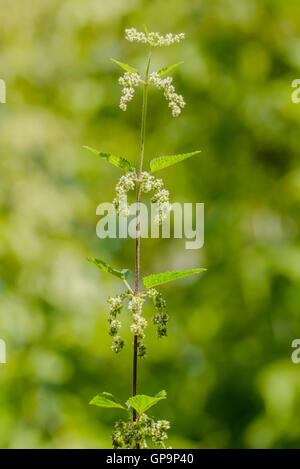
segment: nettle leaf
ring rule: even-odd
[[[157,394],[153,397],[145,395],[137,395],[128,399],[127,402],[130,406],[136,410],[140,415],[163,399],[166,399],[167,395],[166,391],[161,391],[161,392]]]
[[[90,405],[94,405],[99,407],[110,408],[120,408],[125,410],[128,411],[128,409],[126,405],[126,403],[115,397],[111,394],[106,392],[102,392],[94,397],[89,403]]]
[[[138,73],[134,68],[127,64],[125,64],[116,60],[112,58],[110,60],[117,64],[118,65],[123,69],[128,72],[133,73]]]
[[[131,169],[131,165],[129,161],[126,159],[122,157],[110,154],[111,153],[101,152],[88,146],[84,146],[85,149],[87,149],[92,152],[105,159],[112,164],[124,170],[125,171],[127,171]]]
[[[197,274],[207,270],[204,268],[199,268],[197,269],[192,269],[180,271],[173,271],[150,275],[143,278],[143,282],[146,287],[149,288],[159,285],[167,283],[171,281]]]
[[[191,157],[201,153],[201,151],[195,151],[189,153],[173,155],[164,156],[160,156],[150,161],[150,166],[151,172],[154,172],[167,167],[175,164]]]
[[[159,76],[160,77],[164,75],[169,73],[171,71],[179,66],[184,63],[182,60],[181,62],[171,65],[167,67],[165,67],[159,70],[157,73]]]
[[[109,273],[123,280],[129,277],[130,271],[127,269],[117,269],[110,266],[110,265],[103,261],[95,258],[88,258],[87,260],[95,265],[101,270]]]

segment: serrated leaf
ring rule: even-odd
[[[128,72],[133,73],[138,73],[134,68],[127,64],[125,64],[116,60],[112,58],[110,60],[117,64],[118,65],[123,69]]]
[[[148,288],[167,283],[171,281],[179,279],[193,275],[207,270],[203,268],[199,268],[197,269],[192,269],[180,271],[172,271],[156,274],[154,274],[144,277],[143,280],[144,285]]]
[[[110,266],[110,265],[103,261],[95,258],[88,258],[87,260],[95,265],[101,270],[109,273],[123,280],[129,277],[130,271],[127,269],[117,269]]]
[[[94,405],[99,407],[110,408],[120,408],[126,410],[128,410],[127,406],[126,408],[126,403],[113,396],[112,394],[106,392],[102,392],[94,397],[89,403],[90,405]]]
[[[112,164],[124,170],[124,171],[128,171],[131,169],[131,165],[129,161],[126,159],[122,157],[110,154],[111,153],[101,152],[88,146],[84,146],[83,148],[87,149],[92,152],[103,158]]]
[[[137,395],[128,399],[127,402],[130,406],[136,410],[140,415],[163,399],[166,399],[167,395],[165,391],[162,391],[153,397],[145,395]]]
[[[175,164],[191,157],[201,153],[201,151],[193,151],[195,152],[174,155],[160,156],[151,160],[150,162],[150,166],[151,172],[154,172],[167,167]]]
[[[179,66],[184,63],[182,60],[181,62],[171,65],[167,67],[165,67],[159,70],[157,73],[159,76],[160,77],[171,72],[171,71]]]

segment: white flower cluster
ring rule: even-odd
[[[163,184],[162,180],[159,180],[155,179],[155,177],[150,175],[148,172],[145,171],[141,173],[141,186],[142,192],[147,193],[157,188],[158,189],[159,187],[157,186],[161,184],[160,183],[159,181],[161,181],[162,187],[163,185]]]
[[[142,192],[147,193],[154,190],[154,194],[151,200],[151,202],[156,204],[157,213],[155,217],[154,222],[159,224],[161,222],[167,217],[169,212],[171,209],[171,205],[169,201],[169,192],[164,187],[163,179],[158,179],[146,172],[141,172],[141,186]],[[135,169],[134,168],[121,177],[116,186],[116,197],[113,201],[113,204],[119,215],[125,217],[129,216],[130,212],[127,200],[127,193],[135,188],[137,177]]]
[[[119,83],[122,87],[123,86],[121,99],[120,100],[120,106],[121,110],[126,111],[127,107],[127,103],[132,100],[134,96],[135,90],[134,88],[137,87],[141,80],[141,78],[139,74],[130,72],[126,72],[124,75],[119,78]]]
[[[156,422],[145,414],[142,414],[134,423],[132,420],[124,421],[121,420],[116,423],[112,435],[112,441],[114,449],[136,449],[137,444],[141,449],[145,449],[148,447],[147,442],[147,438],[151,438],[154,446],[162,449],[166,448],[165,442],[168,437],[166,432],[170,427],[170,423],[165,420],[160,420]]]
[[[119,313],[120,315],[123,305],[123,301],[126,295],[124,294],[116,297],[108,297],[109,311],[109,316],[108,320],[109,324],[109,334],[113,337],[111,349],[116,353],[119,353],[122,349],[124,345],[124,341],[121,337],[117,335],[118,332],[121,327],[121,322],[115,318]]]
[[[144,331],[147,326],[148,323],[147,323],[146,319],[141,316],[137,314],[134,314],[133,317],[133,323],[130,328],[131,331],[133,335],[135,335],[141,340],[145,338],[145,334]]]
[[[118,353],[123,349],[124,345],[124,341],[120,336],[117,336],[113,337],[113,345],[111,347],[112,351],[115,351],[113,352]]]
[[[116,296],[118,297],[109,297],[107,301],[108,301],[109,307],[109,311],[110,315],[114,318],[120,313],[123,305],[123,300],[121,296]]]
[[[152,203],[156,203],[157,213],[155,217],[154,222],[160,224],[166,217],[167,219],[168,214],[172,207],[169,201],[169,192],[164,188],[164,184],[162,179],[157,179],[145,171],[141,175],[142,183],[141,181],[142,187],[142,191],[145,192],[155,191],[153,196],[151,200]]]
[[[185,102],[182,95],[178,95],[175,91],[175,87],[171,84],[173,80],[171,76],[164,79],[160,78],[159,74],[156,72],[152,72],[149,78],[149,83],[152,83],[156,87],[163,90],[165,98],[169,101],[169,107],[171,108],[173,117],[178,117],[185,105]]]
[[[135,28],[125,29],[125,39],[131,42],[139,42],[144,44],[148,44],[155,47],[157,46],[161,47],[162,46],[168,46],[172,44],[181,42],[185,37],[184,33],[181,33],[174,35],[170,33],[163,36],[156,32],[152,32],[146,35],[142,32],[138,32]]]
[[[127,192],[134,190],[135,186],[135,182],[137,177],[136,172],[133,167],[132,170],[121,177],[116,187],[116,197],[113,201],[113,204],[119,215],[125,217],[129,216],[130,212],[127,202]]]
[[[144,301],[146,301],[142,298],[137,296],[132,295],[131,298],[131,299],[128,304],[128,309],[132,314],[136,314],[140,315],[142,313],[142,309]]]
[[[152,318],[153,324],[157,325],[157,333],[158,337],[163,337],[167,335],[168,315],[166,308],[166,303],[161,294],[156,289],[152,288],[147,293],[148,297],[152,299],[155,308],[157,312]]]
[[[171,209],[171,205],[169,201],[169,191],[165,189],[159,189],[154,195],[151,200],[152,203],[156,203],[157,209],[157,214],[154,219],[154,222],[158,224],[162,222],[165,218],[166,219]]]
[[[109,315],[108,319],[109,327],[109,335],[112,336],[112,344],[111,348],[115,353],[119,353],[123,349],[125,342],[118,334],[122,325],[120,320],[116,318],[120,314],[123,307],[123,303],[126,298],[128,299],[128,310],[132,316],[132,323],[130,327],[130,330],[133,335],[137,337],[137,352],[139,357],[145,358],[147,350],[145,345],[143,342],[145,338],[145,330],[148,324],[147,320],[142,315],[143,304],[148,296],[151,299],[157,312],[152,318],[152,322],[157,326],[157,334],[159,338],[167,335],[168,315],[166,309],[166,303],[161,294],[156,289],[152,288],[140,296],[135,295],[129,291],[115,297],[109,297],[107,301],[109,305]]]
[[[110,328],[109,334],[112,336],[115,336],[120,328],[121,328],[121,322],[118,320],[109,318],[109,322]]]
[[[170,427],[170,425],[169,421],[165,420],[160,420],[156,422],[154,420],[151,425],[151,433],[152,441],[155,445],[159,446],[164,447],[163,442],[168,438],[167,431]]]
[[[146,347],[143,343],[145,336],[145,330],[148,324],[145,318],[141,316],[143,304],[146,299],[132,295],[131,299],[128,305],[128,309],[132,314],[133,323],[131,325],[130,330],[133,335],[137,337],[137,341],[138,355],[140,357],[146,357]]]
[[[153,176],[146,172],[142,172],[141,179],[142,191],[146,193],[153,190],[155,192],[151,200],[152,203],[156,203],[157,213],[154,220],[158,225],[161,222],[166,218],[168,214],[171,209],[171,205],[169,201],[169,192],[164,188],[164,184],[162,179],[157,179]]]
[[[146,354],[146,347],[143,343],[143,341],[145,337],[145,333],[144,331],[147,326],[147,322],[146,319],[141,316],[138,315],[138,314],[134,314],[136,315],[133,315],[133,322],[130,328],[131,333],[135,336],[137,336],[137,340],[138,356],[141,357],[145,358]]]

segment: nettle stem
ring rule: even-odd
[[[140,158],[137,178],[136,201],[137,206],[136,213],[136,248],[135,289],[135,296],[139,296],[140,259],[140,248],[141,244],[140,225],[140,212],[141,190],[141,175],[143,167],[145,140],[147,108],[148,92],[148,85],[149,70],[151,58],[151,47],[150,50],[145,75],[145,79],[143,87],[143,100],[142,109],[141,128],[140,151]],[[135,396],[137,387],[137,362],[138,340],[137,336],[134,336],[133,365],[133,378],[132,395]],[[133,421],[136,421],[136,412],[134,409],[133,414]]]

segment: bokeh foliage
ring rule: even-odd
[[[99,240],[95,234],[97,204],[111,200],[119,171],[81,148],[84,144],[137,161],[141,99],[140,91],[124,115],[118,108],[120,88],[117,83],[119,71],[109,58],[114,57],[142,69],[145,63],[144,47],[123,41],[124,27],[141,27],[144,22],[153,31],[187,33],[183,44],[154,52],[153,69],[182,60],[186,62],[173,73],[176,87],[188,103],[180,118],[172,119],[167,104],[157,90],[150,91],[145,162],[156,156],[202,149],[201,156],[169,169],[164,176],[173,201],[205,203],[205,247],[198,251],[185,251],[183,240],[144,240],[142,246],[143,274],[202,266],[208,269],[207,273],[162,288],[169,305],[170,331],[168,338],[158,343],[154,333],[148,333],[149,358],[139,367],[139,392],[151,395],[165,387],[169,398],[152,411],[154,415],[171,420],[170,442],[174,448],[262,448],[300,447],[300,365],[291,364],[291,341],[300,335],[300,267],[299,220],[300,196],[299,138],[300,106],[291,102],[291,81],[299,77],[300,57],[299,0],[151,0],[42,0],[1,0],[0,76],[7,84],[7,105],[0,105],[0,337],[7,342],[8,363],[0,366],[0,448],[102,448],[110,446],[109,434],[119,412],[94,409],[86,403],[99,391],[109,391],[126,400],[131,392],[131,336],[127,334],[127,346],[119,356],[111,354],[106,319],[106,297],[121,289],[118,280],[97,272],[86,260],[89,255],[105,259],[117,267],[134,269],[134,242],[130,240]]]

